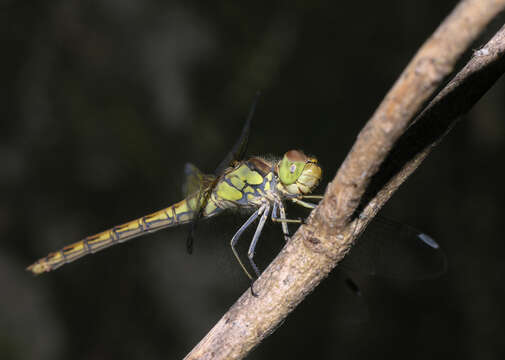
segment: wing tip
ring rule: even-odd
[[[434,249],[439,249],[440,247],[438,243],[430,236],[424,233],[419,233],[418,236],[423,242],[429,246]]]

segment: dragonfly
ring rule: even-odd
[[[218,167],[215,174],[204,174],[193,165],[187,164],[185,168],[187,179],[187,197],[171,206],[88,237],[49,254],[26,268],[34,274],[49,272],[89,254],[95,253],[106,248],[165,228],[189,223],[193,223],[188,241],[188,250],[191,250],[193,233],[199,220],[213,217],[229,209],[249,209],[252,213],[245,223],[240,227],[230,241],[231,248],[238,262],[250,280],[254,279],[237,252],[236,245],[243,232],[252,224],[259,219],[248,253],[249,262],[257,278],[261,274],[254,260],[255,248],[265,223],[270,215],[271,221],[280,222],[285,239],[289,240],[289,231],[287,223],[301,223],[302,219],[286,219],[285,200],[307,208],[313,208],[317,205],[304,201],[308,198],[320,198],[321,196],[310,195],[321,179],[322,170],[315,157],[305,155],[302,150],[291,150],[285,153],[282,159],[272,159],[259,156],[253,156],[243,160],[247,146],[251,121],[257,102],[258,94],[254,101],[239,139],[235,145]]]
[[[307,155],[301,150],[288,150],[280,160],[270,157],[254,156],[244,159],[249,138],[251,122],[259,95],[257,94],[250,110],[239,138],[231,150],[221,162],[213,174],[204,174],[194,165],[186,164],[186,198],[168,207],[88,237],[49,254],[26,268],[36,275],[54,270],[89,254],[95,253],[116,244],[123,243],[134,238],[166,228],[190,223],[191,227],[187,242],[188,252],[191,252],[194,233],[200,220],[211,218],[227,210],[247,209],[252,213],[231,238],[230,247],[238,263],[251,282],[251,292],[254,279],[260,276],[260,271],[254,260],[255,249],[265,224],[270,215],[271,221],[280,224],[285,240],[289,241],[289,223],[303,223],[303,219],[287,219],[285,203],[290,203],[309,209],[314,209],[317,205],[306,200],[321,199],[321,195],[312,195],[312,191],[318,186],[322,176],[322,169],[316,157]],[[410,227],[394,223],[378,226],[379,232],[365,232],[372,234],[381,234],[380,239],[397,239],[406,244],[414,244],[417,252],[428,250],[428,258],[439,249],[437,243],[428,236]],[[252,274],[245,265],[236,249],[237,242],[246,229],[258,220],[247,254]],[[381,272],[376,263],[366,262],[363,266],[369,266],[370,273]],[[376,227],[381,222],[373,221],[370,227]],[[373,245],[381,246],[381,241],[374,241]]]

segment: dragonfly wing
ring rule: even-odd
[[[203,174],[195,165],[188,163],[185,166],[185,181],[183,185],[183,194],[186,199],[192,199],[188,202],[190,209],[194,211],[194,217],[203,208],[205,207],[208,201],[208,193],[212,190],[216,177],[213,175]]]
[[[185,194],[186,199],[188,199],[188,205],[192,211],[192,223],[187,240],[187,249],[188,253],[192,253],[193,241],[198,221],[204,214],[204,210],[210,198],[211,193],[216,182],[216,177],[212,175],[203,174],[197,167],[192,164],[188,163],[185,166],[185,174],[186,180],[183,186],[183,191]]]
[[[217,183],[218,178],[228,167],[232,166],[234,162],[239,161],[243,158],[246,152],[250,133],[250,126],[252,119],[260,93],[258,92],[254,100],[246,120],[239,138],[231,150],[221,162],[215,172],[216,176],[204,175],[193,165],[187,164],[185,169],[187,182],[186,191],[193,191],[192,194],[198,193],[193,221],[191,227],[187,240],[187,249],[188,253],[192,253],[193,241],[198,222],[201,217],[209,199],[213,189]]]
[[[215,177],[211,175],[207,175],[202,173],[196,166],[190,163],[186,163],[184,169],[185,177],[185,181],[183,185],[183,194],[185,198],[191,197],[195,194],[200,193],[206,186],[208,184],[213,181]]]
[[[350,255],[343,260],[342,265],[349,270],[376,276],[406,280],[421,280],[438,276],[446,271],[447,263],[445,254],[436,241],[428,235],[410,226],[380,217],[376,217],[370,224],[362,236],[358,238],[356,244],[351,250]]]
[[[242,160],[246,154],[249,139],[250,129],[251,123],[260,94],[259,90],[254,99],[244,125],[240,136],[237,141],[234,145],[231,150],[221,162],[216,169],[215,174],[220,175],[224,172],[224,170],[233,164],[233,162]]]

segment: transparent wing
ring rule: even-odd
[[[245,122],[240,136],[232,148],[221,162],[217,168],[214,175],[207,175],[202,173],[197,167],[192,164],[188,163],[185,166],[185,174],[186,180],[183,189],[184,194],[187,198],[195,194],[199,194],[195,211],[204,207],[208,200],[208,196],[217,182],[217,178],[223,174],[225,170],[236,162],[242,160],[246,152],[249,138],[251,122],[255,111],[256,106],[260,93],[257,92]],[[196,211],[195,212],[195,221],[197,221],[202,212]]]
[[[245,122],[240,136],[232,148],[221,162],[216,169],[215,174],[219,176],[223,173],[225,169],[232,165],[236,161],[241,161],[244,157],[247,150],[250,132],[251,123],[260,94],[259,90],[256,94]]]
[[[372,275],[405,280],[419,280],[436,277],[445,272],[447,265],[446,256],[436,241],[428,235],[410,226],[377,216],[369,225],[363,235],[359,238],[347,257],[343,259],[342,266],[349,270]]]
[[[211,175],[207,175],[203,173],[194,165],[190,163],[186,163],[184,169],[185,180],[183,184],[183,194],[185,198],[186,198],[202,191],[213,181],[215,177]]]
[[[196,230],[199,219],[203,216],[203,210],[206,206],[213,188],[215,186],[217,178],[212,175],[203,174],[197,167],[189,163],[185,164],[185,176],[186,178],[183,186],[183,190],[189,207],[192,211],[192,224],[187,239],[187,249],[188,253],[192,253],[194,237],[194,234]]]
[[[201,208],[205,206],[205,202],[203,200],[207,198],[206,194],[211,189],[212,185],[216,178],[215,176],[202,173],[197,167],[190,163],[186,163],[184,170],[185,176],[185,181],[183,185],[183,194],[186,199],[197,199],[197,201],[188,201],[191,209],[197,213]]]
[[[232,166],[237,161],[242,160],[246,152],[250,133],[250,126],[255,109],[260,94],[258,91],[254,100],[244,125],[240,136],[230,151],[217,167],[215,172],[216,176],[212,177],[208,175],[204,175],[194,166],[190,164],[186,165],[187,191],[194,191],[193,194],[198,193],[196,198],[194,215],[191,227],[187,239],[187,249],[188,253],[192,253],[195,232],[199,221],[203,214],[202,208],[204,209],[209,199],[213,189],[217,183],[218,177],[222,175],[228,167]]]

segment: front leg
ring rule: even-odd
[[[301,200],[302,199],[321,199],[324,197],[321,195],[303,195],[299,194],[301,195],[295,195],[291,197],[289,197],[289,200],[298,205],[308,208],[312,209],[316,207],[318,205],[312,203]]]
[[[287,219],[286,216],[286,212],[282,202],[278,201],[274,202],[272,214],[271,218],[273,222],[277,222],[281,223],[283,232],[285,239],[286,243],[290,238],[290,236],[288,228],[288,223],[299,223],[297,224],[303,223],[303,219]],[[279,219],[278,214],[277,210],[280,209],[280,217]]]
[[[302,198],[305,199],[319,199],[319,200],[323,198],[325,196],[321,195],[298,195],[297,198],[302,199]]]

